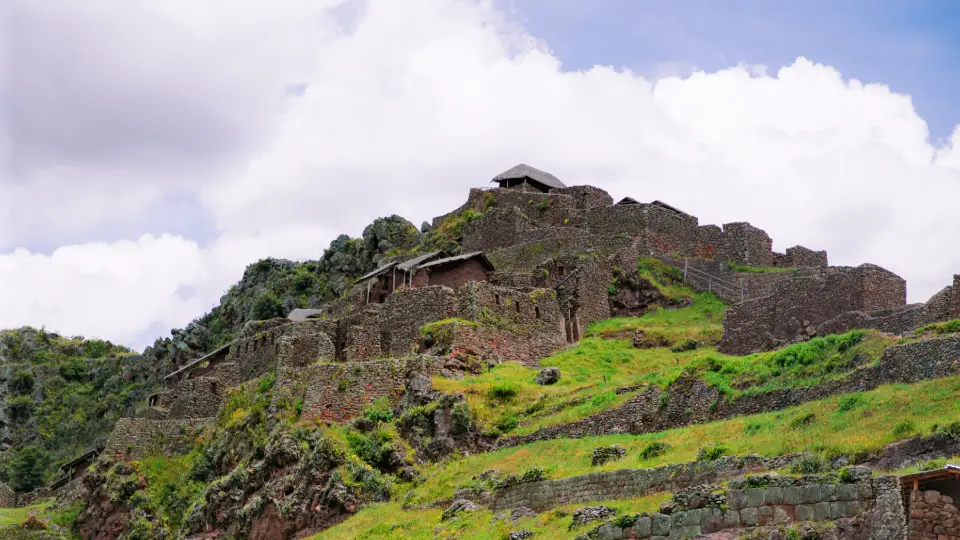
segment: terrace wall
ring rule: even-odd
[[[120,418],[106,443],[104,452],[113,455],[122,455],[129,460],[139,460],[149,456],[182,452],[195,441],[199,431],[213,427],[215,423],[215,418],[205,418],[174,420],[159,420],[140,418]]]
[[[777,282],[773,293],[765,297],[736,304],[727,309],[723,323],[724,331],[719,348],[722,352],[741,355],[780,347],[816,334],[816,327],[847,311],[872,310],[903,307],[906,299],[906,283],[901,277],[874,265],[865,264],[855,268],[834,267],[809,271],[793,279]]]

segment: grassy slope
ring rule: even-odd
[[[666,387],[686,370],[691,370],[730,397],[774,389],[806,386],[843,376],[859,365],[877,361],[884,349],[894,343],[894,339],[872,331],[833,336],[791,346],[781,351],[736,357],[719,354],[712,345],[719,337],[720,322],[725,305],[712,295],[688,292],[693,299],[691,307],[669,310],[659,309],[642,317],[609,319],[590,326],[584,339],[577,344],[541,361],[541,366],[559,366],[563,375],[556,385],[542,387],[533,382],[538,370],[510,363],[497,366],[487,373],[458,380],[435,377],[433,386],[445,392],[464,394],[486,429],[518,434],[530,433],[541,427],[578,420],[622,404],[640,390],[616,395],[615,388],[649,383]],[[634,348],[630,338],[636,330],[643,330],[648,339],[669,345],[644,349]],[[706,344],[692,351],[677,351],[676,346],[692,340]]]
[[[441,522],[442,510],[437,509],[413,512],[404,512],[399,503],[392,502],[368,506],[344,523],[311,537],[314,540],[340,540],[353,539],[362,540],[385,539],[450,539],[465,538],[501,540],[508,532],[523,529],[534,531],[543,537],[563,538],[573,534],[580,534],[596,526],[592,523],[571,530],[573,510],[587,505],[580,504],[561,507],[533,517],[522,518],[515,523],[507,519],[492,523],[495,514],[486,510],[474,513],[468,513],[446,522]],[[655,512],[661,503],[669,498],[669,494],[656,494],[636,499],[593,502],[589,505],[602,504],[616,509],[620,513]]]

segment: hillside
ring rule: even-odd
[[[93,539],[492,538],[902,538],[958,528],[946,461],[960,454],[960,277],[925,304],[906,304],[906,282],[880,266],[829,267],[826,253],[796,246],[776,254],[766,233],[747,223],[707,225],[663,202],[619,201],[592,186],[543,185],[538,171],[522,165],[508,172],[502,188],[471,191],[466,204],[417,228],[399,216],[375,220],[357,240],[341,236],[315,262],[265,260],[252,264],[212,311],[137,355],[103,342],[64,338],[29,328],[4,334],[7,397],[9,461],[3,483],[13,486],[0,520],[30,522],[43,536]],[[91,447],[103,450],[95,457],[54,470]]]
[[[41,329],[27,328],[0,331],[0,398],[3,404],[3,413],[0,420],[3,432],[3,444],[0,453],[0,480],[19,492],[25,493],[45,485],[54,478],[59,465],[93,448],[102,447],[118,418],[135,412],[156,385],[140,357],[128,349],[105,341],[63,336]]]

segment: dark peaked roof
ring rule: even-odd
[[[361,277],[356,280],[358,282],[364,281],[380,275],[395,266],[396,262],[392,262],[379,267],[371,272]]]
[[[528,179],[549,188],[562,188],[567,187],[560,180],[553,175],[525,164],[520,164],[495,177],[491,182],[503,184],[511,180]]]
[[[441,251],[433,251],[408,260],[400,263],[397,265],[397,269],[406,272],[416,267],[421,266],[426,262],[441,255]]]
[[[490,270],[494,270],[493,266],[482,251],[478,251],[436,260],[422,265],[421,268],[428,268],[435,267],[472,259],[477,259]]]
[[[655,200],[650,204],[661,207],[674,212],[680,214],[686,215],[686,213],[678,209],[659,200]]]
[[[625,197],[615,204],[617,205],[636,204],[640,204],[639,202],[631,197]]]
[[[190,362],[179,369],[165,376],[164,380],[172,379],[178,375],[189,370],[199,364],[224,351],[229,349],[232,344],[236,342],[236,339],[199,358]]]
[[[67,462],[60,466],[60,471],[65,471],[68,469],[72,468],[76,465],[79,464],[88,459],[94,458],[99,454],[99,450],[95,449],[88,451],[74,459]]]

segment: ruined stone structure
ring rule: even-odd
[[[944,539],[955,540],[960,537],[960,513],[956,502],[960,496],[960,467],[949,465],[944,468],[907,475],[900,478],[903,494],[902,498],[906,505],[908,539],[913,540],[931,539],[938,540]]]
[[[831,267],[809,272],[777,283],[772,294],[758,299],[746,301],[730,307],[725,314],[723,338],[718,349],[729,354],[743,354],[772,349],[815,335],[818,326],[844,313],[852,311],[872,311],[906,306],[906,283],[902,278],[875,265],[865,264],[855,268],[843,267]]]

